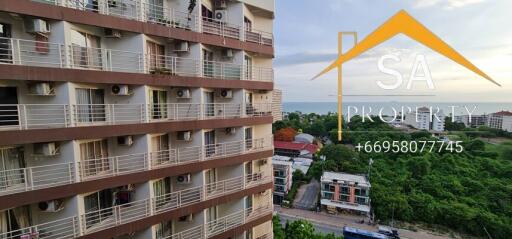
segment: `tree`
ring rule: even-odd
[[[273,229],[274,239],[285,239],[285,233],[282,227],[280,219],[278,216],[273,216],[272,221],[273,225]]]
[[[288,127],[276,131],[274,135],[274,139],[280,141],[286,141],[290,142],[294,140],[294,138],[297,133],[298,132],[294,129],[290,127]]]
[[[460,131],[466,128],[464,123],[458,122],[452,122],[452,118],[450,117],[445,117],[445,130],[450,131]]]
[[[287,228],[285,230],[286,239],[315,239],[315,230],[313,226],[310,222],[300,219],[302,220],[297,220],[289,224]]]

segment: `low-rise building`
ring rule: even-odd
[[[318,151],[318,147],[316,144],[299,142],[295,142],[279,141],[275,140],[274,143],[274,153],[277,155],[292,157],[297,157],[312,158],[314,154]]]
[[[346,211],[361,214],[368,214],[370,211],[370,200],[369,195],[371,186],[369,181],[364,175],[357,175],[338,172],[324,172],[321,178],[321,206],[327,208],[336,208],[337,211]]]
[[[292,162],[289,157],[275,155],[273,158],[272,163],[274,175],[274,183],[273,200],[274,204],[282,204],[282,203],[291,187],[292,183]]]

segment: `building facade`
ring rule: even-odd
[[[480,115],[461,115],[455,116],[455,122],[463,123],[466,127],[470,127],[475,128],[482,126],[486,126],[488,121],[488,116],[484,114]]]
[[[324,172],[321,178],[321,200],[320,202],[322,206],[328,209],[332,208],[338,211],[346,211],[361,214],[368,214],[370,211],[370,200],[369,195],[371,186],[370,183],[365,176],[334,172]]]
[[[139,239],[186,238],[272,238],[272,164],[273,144],[271,124],[277,108],[273,106],[273,38],[274,0],[125,0],[65,1],[43,0],[1,0],[0,5],[0,143],[0,238],[135,238]]]
[[[405,114],[405,118],[403,123],[417,129],[440,132],[444,131],[444,126],[445,116],[442,110],[436,113],[437,117],[433,116],[434,112],[430,112],[432,110],[426,107],[420,107],[422,108],[417,108],[415,112]]]
[[[293,182],[292,179],[293,169],[292,167],[293,163],[291,162],[289,157],[280,156],[275,154],[272,161],[274,181],[273,200],[274,204],[281,205],[285,199],[290,189]]]
[[[506,111],[502,111],[494,113],[488,115],[487,126],[491,128],[512,132],[512,112]]]

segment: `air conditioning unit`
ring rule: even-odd
[[[36,155],[53,156],[58,154],[58,147],[57,147],[55,142],[52,142],[48,143],[38,143],[34,144],[34,154]]]
[[[223,98],[232,98],[233,96],[233,91],[231,90],[226,89],[222,89],[220,92],[220,96]]]
[[[57,212],[63,209],[64,208],[64,204],[62,199],[57,199],[53,200],[40,202],[38,203],[38,207],[41,211],[46,212]]]
[[[121,136],[117,137],[117,141],[118,145],[123,146],[131,146],[133,143],[133,136],[129,135],[131,136]]]
[[[121,38],[122,36],[122,34],[120,30],[113,29],[107,28],[104,31],[105,37],[108,38]]]
[[[50,26],[45,20],[39,19],[27,19],[26,18],[25,23],[26,32],[31,33],[50,33]]]
[[[214,5],[215,9],[226,9],[227,7],[227,1],[225,0],[215,0]]]
[[[186,216],[179,217],[179,221],[182,222],[192,222],[193,220],[193,214],[188,214],[190,215],[184,215]]]
[[[236,128],[232,127],[227,127],[229,128],[225,128],[225,133],[231,135],[235,134],[236,130]]]
[[[215,10],[214,15],[214,19],[221,22],[227,22],[227,10]]]
[[[29,87],[29,93],[34,95],[45,96],[54,95],[54,90],[51,84],[47,82],[41,82],[43,83],[39,83],[29,84],[28,89]]]
[[[191,174],[182,174],[184,175],[179,175],[176,180],[178,184],[187,184],[191,182]]]
[[[111,90],[111,94],[113,95],[117,95],[122,96],[129,95],[131,94],[130,89],[128,85],[112,85]]]
[[[174,49],[175,52],[188,52],[189,50],[189,43],[186,41],[181,41],[177,43],[176,42]]]
[[[231,58],[229,59],[233,58],[233,50],[231,49],[224,49],[222,52],[222,57],[227,58]]]
[[[191,131],[179,131],[177,134],[177,140],[182,141],[190,141],[191,139]]]
[[[178,89],[176,93],[177,94],[177,98],[190,98],[190,90],[188,89]]]

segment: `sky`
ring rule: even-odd
[[[348,101],[459,102],[512,102],[512,11],[512,1],[508,0],[318,0],[276,0],[276,7],[274,33],[276,43],[274,64],[276,88],[283,90],[283,102],[336,102],[336,70],[314,80],[310,80],[337,58],[337,32],[342,31],[357,31],[359,42],[399,11],[403,9],[501,85],[497,86],[463,67],[403,35],[399,35],[350,61],[343,65],[343,100]],[[434,89],[428,88],[426,82],[414,81],[411,88],[407,90],[407,84],[418,56],[424,56],[426,65],[434,83]],[[404,82],[395,90],[383,90],[377,84],[377,80],[392,85],[396,78],[380,71],[377,64],[382,57],[390,54],[397,56],[400,61],[384,60],[384,65],[401,73]],[[353,47],[353,39],[347,35],[343,40],[343,52]],[[424,67],[419,66],[414,76],[424,76]]]

